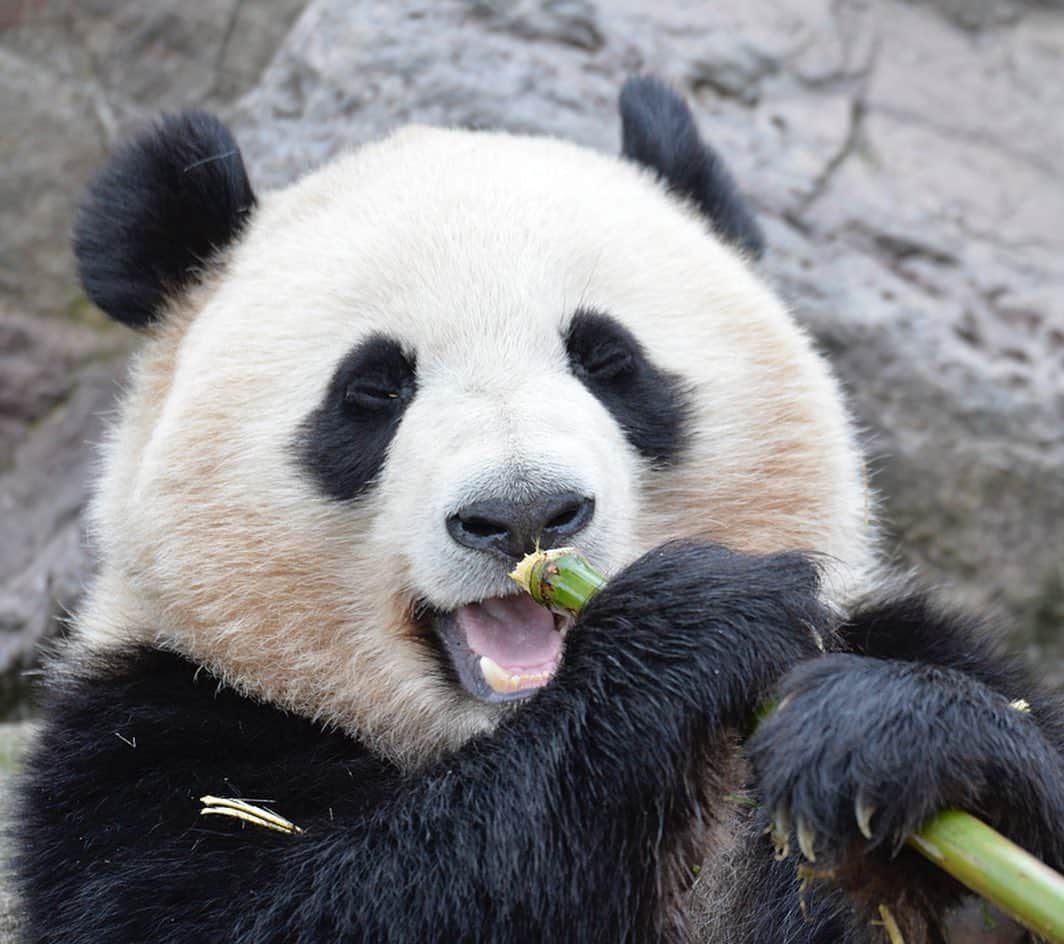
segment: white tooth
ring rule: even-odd
[[[491,658],[486,656],[481,656],[479,666],[485,680],[494,692],[501,693],[510,693],[518,691],[531,685],[539,686],[548,681],[553,675],[553,670],[509,674]]]
[[[482,656],[479,663],[480,670],[489,686],[497,693],[505,693],[513,690],[510,685],[510,676],[490,657]]]

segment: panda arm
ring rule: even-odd
[[[709,546],[679,545],[651,554],[620,575],[594,600],[569,637],[564,661],[554,681],[495,730],[425,770],[404,776],[351,741],[242,698],[202,676],[190,695],[193,666],[172,656],[150,655],[157,669],[75,683],[52,709],[49,725],[30,762],[24,793],[18,869],[30,914],[29,943],[60,939],[69,944],[119,944],[147,940],[168,944],[198,940],[306,944],[350,940],[670,940],[678,903],[669,897],[687,865],[685,842],[700,821],[700,786],[712,773],[722,727],[739,722],[781,671],[814,650],[809,625],[822,625],[813,568],[797,554],[751,559]],[[290,837],[198,814],[197,796],[205,792],[269,799],[304,832]]]
[[[1055,868],[1064,869],[1064,712],[1059,698],[1037,683],[1018,661],[1003,655],[995,637],[978,621],[947,611],[919,592],[858,607],[839,634],[847,649],[794,668],[779,683],[783,709],[761,726],[749,746],[767,808],[811,836],[818,868],[831,869],[875,910],[879,903],[898,902],[933,923],[964,894],[960,886],[901,846],[903,839],[941,808],[958,808],[974,813]]]

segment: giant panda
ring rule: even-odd
[[[829,369],[757,270],[763,235],[719,157],[702,141],[686,104],[660,80],[638,76],[621,91],[622,155],[614,158],[546,137],[411,126],[346,155],[278,192],[255,194],[232,134],[206,113],[170,116],[117,152],[91,189],[74,240],[86,293],[106,312],[145,338],[106,445],[90,519],[100,567],[46,691],[41,730],[21,783],[15,866],[28,944],[423,942],[866,942],[885,939],[879,906],[885,904],[909,943],[939,941],[961,889],[901,846],[903,838],[939,807],[970,809],[1056,867],[1064,866],[1064,726],[1058,704],[1000,653],[980,626],[885,578],[856,430]],[[576,545],[611,579],[574,621],[532,604],[507,573],[534,546]],[[209,813],[208,796],[241,800],[277,816],[284,829]],[[751,735],[753,710],[768,698],[779,706]]]

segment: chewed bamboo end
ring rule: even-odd
[[[538,550],[525,556],[508,576],[516,582],[538,602],[542,604],[546,602],[542,580],[543,569],[546,565],[562,557],[576,552],[574,547],[564,547],[544,550]]]

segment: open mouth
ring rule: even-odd
[[[464,688],[475,697],[485,702],[501,702],[525,698],[544,685],[552,678],[561,660],[563,638],[572,620],[557,615],[536,603],[526,594],[516,594],[467,604],[447,613],[433,612],[430,616],[431,626],[442,643]]]

